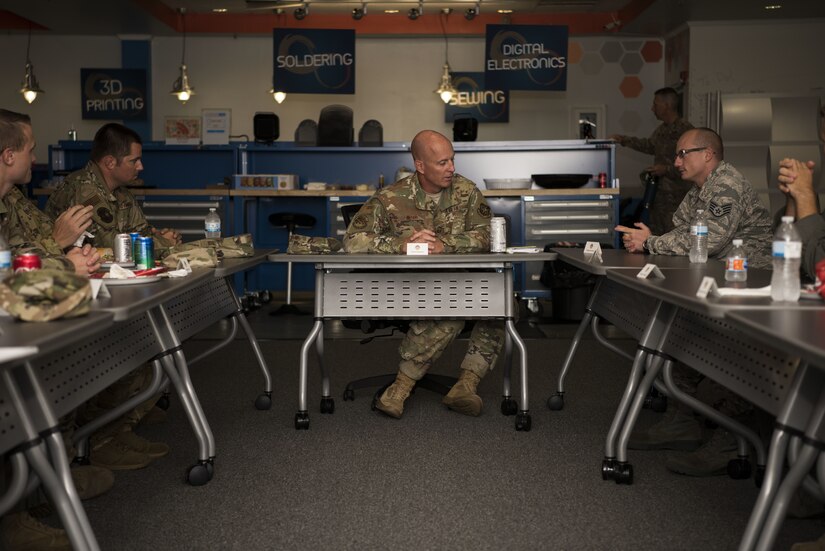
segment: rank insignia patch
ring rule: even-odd
[[[478,208],[478,212],[481,216],[486,218],[491,216],[491,209],[485,204],[480,204]]]
[[[730,214],[732,208],[732,204],[721,205],[717,205],[714,201],[709,204],[708,210],[716,217],[721,217]]]

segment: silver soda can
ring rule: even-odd
[[[497,252],[501,253],[506,252],[506,220],[502,217],[492,217],[490,224],[490,252]]]
[[[132,237],[127,233],[116,234],[113,246],[114,261],[117,263],[127,263],[132,261],[133,254],[132,253]]]

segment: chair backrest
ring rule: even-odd
[[[308,146],[313,146],[317,145],[318,139],[318,124],[313,119],[305,119],[297,126],[295,133],[295,142],[297,145]]]
[[[342,105],[330,105],[322,108],[318,122],[318,146],[352,146],[354,137],[353,118],[353,112],[350,107]]]
[[[372,119],[366,121],[360,129],[358,137],[358,145],[362,147],[383,147],[383,127],[379,121]]]
[[[348,227],[352,219],[357,213],[363,205],[363,203],[340,203],[340,208],[346,229]]]

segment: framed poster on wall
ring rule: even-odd
[[[569,136],[573,139],[606,139],[606,110],[605,105],[571,107],[570,116],[570,131]]]

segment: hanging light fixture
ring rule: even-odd
[[[173,88],[170,94],[175,95],[179,101],[184,104],[195,94],[195,90],[189,85],[189,79],[185,62],[186,36],[185,18],[186,8],[180,8],[179,11],[182,17],[183,35],[183,40],[182,59],[180,69],[180,74],[173,84]]]
[[[448,17],[451,10],[447,9],[442,11],[441,23],[445,44],[445,61],[439,85],[435,91],[440,97],[445,104],[448,104],[451,100],[458,92],[452,83],[448,58],[448,42],[445,23],[446,18]]]
[[[274,100],[279,104],[280,104],[284,101],[286,97],[286,93],[282,91],[278,90],[277,91],[273,85],[273,88],[268,91],[272,95]]]
[[[22,83],[22,87],[19,91],[23,96],[26,101],[30,104],[36,99],[38,94],[46,93],[41,89],[33,71],[33,66],[30,60],[31,24],[29,28],[24,79]]]

